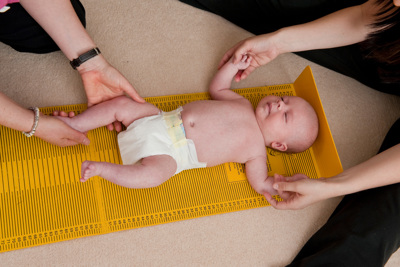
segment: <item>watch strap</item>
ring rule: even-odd
[[[77,58],[70,61],[70,63],[73,69],[75,69],[88,60],[102,53],[101,52],[98,47],[96,47],[82,54]]]

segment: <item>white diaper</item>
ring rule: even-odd
[[[188,169],[199,168],[206,167],[206,163],[200,162],[198,160],[195,146],[193,140],[186,139],[185,132],[181,118],[181,112],[184,108],[180,107],[172,112],[160,112],[160,114],[140,119],[135,121],[124,131],[118,134],[118,142],[122,160],[124,165],[133,164],[146,157],[157,155],[169,155],[177,162],[177,168],[175,174]]]

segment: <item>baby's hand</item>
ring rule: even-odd
[[[233,65],[239,69],[237,70],[244,70],[250,65],[251,61],[251,57],[247,55],[244,55],[240,61],[236,64]],[[231,62],[233,62],[233,58],[232,56]]]

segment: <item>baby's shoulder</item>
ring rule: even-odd
[[[229,105],[230,105],[235,108],[239,111],[243,111],[246,110],[249,112],[254,112],[254,109],[251,103],[248,99],[244,98],[240,98],[242,99],[238,99],[226,101],[226,104]]]
[[[267,153],[266,148],[262,141],[260,140],[262,142],[258,142],[250,141],[248,142],[246,147],[244,149],[243,147],[243,152],[246,151],[247,157],[247,158],[246,162],[250,161],[250,160],[258,158],[265,159],[264,163],[265,162],[266,162],[267,157]]]
[[[233,101],[236,101],[241,104],[244,105],[248,106],[248,105],[252,106],[251,102],[246,98],[242,97],[244,98],[239,98]]]

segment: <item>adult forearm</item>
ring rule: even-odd
[[[337,176],[325,179],[324,188],[328,197],[332,197],[349,194],[356,192],[400,182],[400,144],[385,151],[362,163],[346,170]]]
[[[76,58],[81,54],[95,47],[95,43],[87,33],[75,12],[69,0],[20,0],[21,4],[24,8],[41,26],[51,37],[69,60]]]
[[[311,22],[281,29],[276,32],[274,37],[280,54],[288,52],[295,52],[344,46],[356,43],[363,41],[371,30],[369,24],[371,23],[372,11],[370,2],[367,6],[355,6],[341,10]]]
[[[34,120],[34,113],[30,110],[23,108],[0,92],[0,125],[2,125],[16,130],[21,131],[29,132],[32,128]]]

